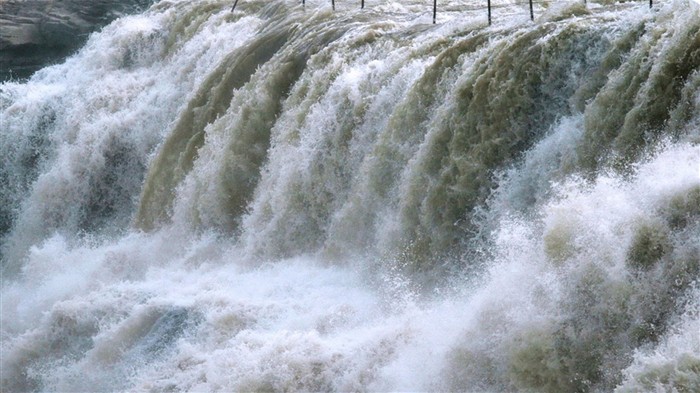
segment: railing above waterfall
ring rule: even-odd
[[[486,10],[488,17],[488,24],[492,25],[492,9],[496,8],[516,6],[519,5],[529,5],[529,10],[530,18],[533,22],[535,17],[534,8],[534,4],[549,4],[553,1],[539,1],[533,0],[521,1],[499,5],[492,5],[492,0],[486,0],[486,6],[469,7],[469,11],[482,10]],[[432,21],[434,25],[437,20],[438,0],[433,0],[432,7],[433,14],[432,15]],[[238,4],[239,0],[235,0],[231,10],[232,13]],[[360,0],[360,8],[365,9],[365,0]],[[700,0],[688,0],[695,5],[700,4]],[[331,0],[331,7],[335,12],[335,0]],[[653,8],[653,0],[649,0],[649,9]],[[306,0],[301,0],[302,5],[305,6]],[[587,4],[587,0],[582,0],[584,4]]]

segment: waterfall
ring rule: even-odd
[[[245,0],[235,6],[223,0],[162,0],[140,14],[121,17],[92,35],[82,49],[61,63],[40,70],[27,80],[0,83],[0,317],[0,385],[2,391],[617,391],[697,391],[700,384],[700,14],[686,1],[618,4],[561,2],[535,5],[535,22],[517,1],[494,9],[492,26],[479,2],[447,1],[433,26],[431,5],[416,1],[357,4],[315,1]]]

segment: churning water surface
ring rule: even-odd
[[[434,26],[429,5],[418,1],[337,4],[335,13],[325,1],[244,0],[232,11],[228,0],[161,1],[142,14],[123,17],[91,36],[86,46],[63,63],[41,70],[28,80],[0,84],[1,390],[8,391],[387,391],[700,392],[700,60],[700,15],[685,1],[640,4],[566,3],[537,4],[534,23],[522,4],[495,8],[491,27],[480,4],[464,1],[442,3]]]

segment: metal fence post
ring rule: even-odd
[[[434,0],[433,9],[433,24],[437,23],[436,22],[437,3],[437,0]]]
[[[492,23],[491,4],[491,0],[487,0],[488,14],[488,21],[489,27]]]

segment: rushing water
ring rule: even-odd
[[[470,10],[476,3],[454,1],[440,8],[436,26],[426,2],[339,3],[335,13],[325,1],[244,0],[232,13],[230,0],[163,0],[143,14],[121,18],[94,35],[80,52],[63,63],[41,70],[25,83],[9,82],[0,85],[1,391],[537,391],[700,392],[700,14],[685,1],[619,5],[560,3],[538,8],[535,23],[521,5],[495,9],[493,26],[487,26],[485,9]]]

